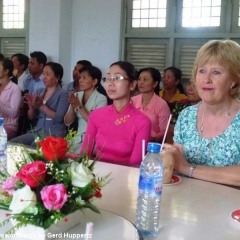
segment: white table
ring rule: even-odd
[[[161,207],[160,222],[161,229],[159,235],[154,239],[169,240],[236,240],[240,240],[240,224],[231,218],[231,212],[240,208],[240,191],[229,187],[203,181],[181,177],[182,181],[176,185],[164,185],[163,190],[163,194]],[[100,208],[112,212],[119,215],[133,223],[135,216],[137,196],[139,169],[130,167],[121,166],[113,164],[98,162],[95,166],[95,173],[100,175],[105,175],[112,171],[111,176],[112,180],[102,191],[103,197],[94,203]],[[124,233],[125,239],[132,239],[131,234],[135,231],[126,221],[126,225],[131,227]],[[103,227],[101,231],[106,232],[108,228],[119,229],[117,224],[111,226]],[[114,239],[116,238],[106,236],[105,239]],[[3,213],[0,212],[0,219]]]
[[[163,185],[163,193],[161,206],[160,221],[161,230],[158,236],[153,239],[171,240],[240,240],[240,224],[231,218],[231,212],[240,208],[240,190],[235,189],[217,184],[207,182],[189,178],[181,177],[181,183],[174,185]],[[140,169],[99,162],[96,165],[96,173],[105,174],[112,171],[112,180],[102,191],[103,196],[101,200],[97,201],[96,204],[100,208],[109,210],[120,215],[134,223],[136,207],[138,182],[139,174]]]
[[[37,240],[41,240],[46,239],[42,236],[45,234],[51,239],[60,240],[60,239],[71,240],[84,240],[86,227],[87,222],[93,222],[93,232],[91,236],[89,236],[89,240],[104,240],[108,239],[115,240],[141,240],[137,230],[131,222],[120,216],[105,210],[101,210],[101,214],[97,214],[89,209],[86,209],[82,212],[76,217],[81,219],[76,221],[81,223],[67,231],[63,231],[59,226],[61,232],[51,232],[51,230],[47,233],[39,232],[37,228],[31,226],[31,228],[22,228],[18,231],[14,237],[7,236],[6,238],[10,240],[27,240],[31,239]],[[2,233],[5,233],[12,224],[9,224],[0,229],[0,238]],[[4,211],[0,211],[0,221],[4,214]]]

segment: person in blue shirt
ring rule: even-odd
[[[35,51],[31,53],[30,52],[30,57],[28,67],[29,74],[28,78],[25,79],[23,83],[23,92],[29,91],[29,94],[33,94],[37,89],[45,87],[44,83],[43,82],[42,75],[45,64],[46,66],[47,59],[46,55],[43,52],[39,51]]]
[[[73,81],[63,86],[63,90],[64,89],[68,92],[76,92],[80,91],[79,87],[80,71],[83,67],[90,66],[92,66],[91,62],[90,62],[86,60],[79,60],[76,64],[74,68],[72,73]]]

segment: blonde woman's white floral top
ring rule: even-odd
[[[193,163],[200,165],[215,166],[225,166],[240,165],[240,110],[236,115],[231,124],[223,133],[211,139],[203,138],[199,135],[197,128],[197,115],[199,104],[188,107],[181,112],[175,126],[174,135],[174,142],[183,145],[184,149],[184,155],[188,162]]]

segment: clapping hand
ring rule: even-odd
[[[43,96],[35,96],[34,101],[34,103],[35,107],[40,108],[43,104],[44,106],[43,101]]]
[[[68,98],[68,100],[72,107],[74,109],[80,106],[81,106],[80,100],[79,100],[78,96],[75,95],[74,92],[70,92]]]
[[[33,94],[32,95],[28,93],[27,92],[24,96],[25,100],[24,102],[29,105],[29,107],[35,108],[36,107],[38,108],[42,106],[43,104],[43,97],[41,96],[37,96]]]
[[[34,94],[32,95],[28,93],[27,92],[24,96],[24,103],[28,104],[28,106],[33,108],[36,106],[34,104],[36,103],[34,101],[36,96]]]

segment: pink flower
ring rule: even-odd
[[[67,200],[67,192],[65,187],[64,184],[56,184],[54,185],[44,186],[40,193],[41,194],[41,198],[46,209],[51,210],[58,210],[62,208],[64,204]]]
[[[12,177],[8,177],[4,183],[2,185],[2,189],[7,192],[8,192],[8,194],[12,195],[15,191],[15,187],[17,187],[17,186],[16,182],[17,178],[16,176],[10,176]]]

